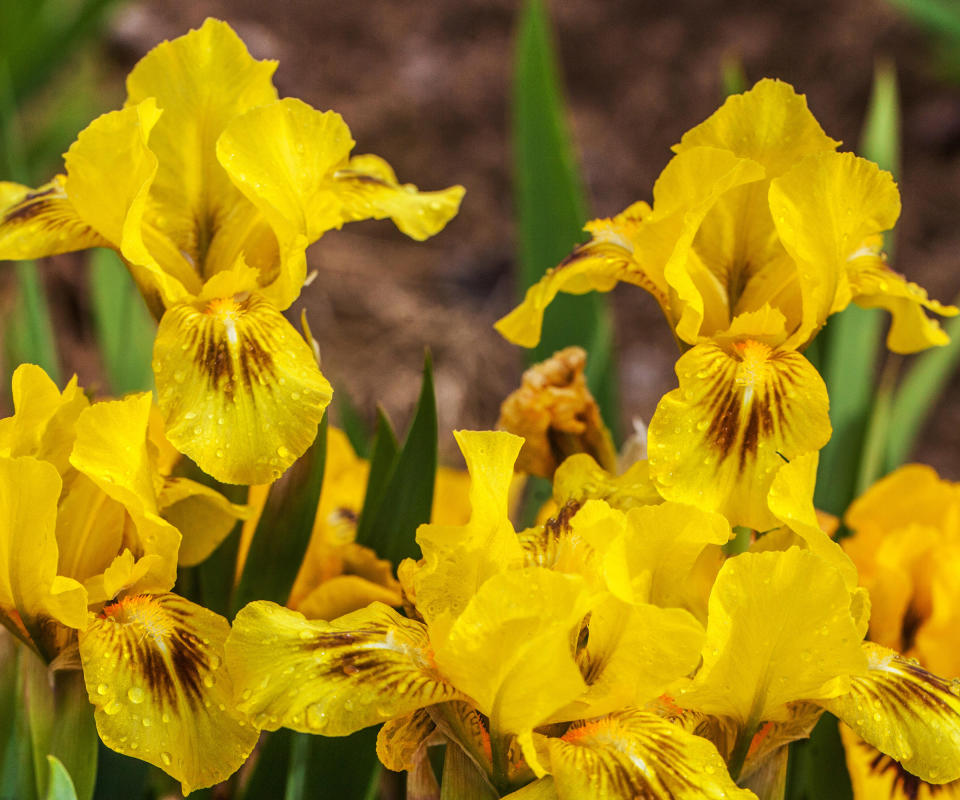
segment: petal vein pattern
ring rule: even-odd
[[[95,708],[96,725],[103,743],[117,751],[149,762],[181,781],[184,793],[220,782],[239,768],[257,742],[258,732],[234,710],[230,676],[223,666],[223,648],[230,625],[221,617],[174,594],[129,596],[105,608],[79,638],[80,654],[88,695]]]
[[[379,602],[330,622],[306,620],[301,614],[265,601],[250,602],[238,615],[226,647],[227,664],[234,681],[238,709],[250,715],[257,726],[271,731],[283,725],[304,732],[340,737],[371,725],[405,715],[417,709],[463,696],[435,668],[424,624],[406,618]]]

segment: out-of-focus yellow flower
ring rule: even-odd
[[[229,624],[224,619],[172,593],[180,550],[187,540],[194,559],[210,551],[244,512],[214,492],[184,479],[172,479],[157,468],[156,430],[148,434],[152,403],[149,393],[131,395],[122,400],[89,403],[73,379],[62,393],[38,366],[22,365],[13,375],[14,416],[0,420],[0,617],[8,628],[46,660],[70,669],[78,656],[102,741],[117,751],[153,763],[181,781],[185,791],[219,782],[238,768],[256,742],[256,732],[234,711],[229,677],[219,671]],[[184,520],[184,534],[165,517]]]
[[[497,323],[498,331],[515,343],[530,347],[538,342],[543,312],[558,292],[609,291],[620,280],[643,287],[658,300],[684,354],[676,365],[680,387],[661,401],[649,427],[650,471],[660,493],[667,499],[722,512],[733,523],[762,531],[778,525],[766,497],[780,465],[820,449],[831,436],[825,388],[817,372],[799,353],[832,314],[853,303],[886,308],[894,315],[887,346],[900,353],[946,343],[946,335],[924,310],[953,315],[957,310],[929,300],[923,290],[888,268],[881,251],[881,233],[894,225],[900,209],[899,194],[890,174],[851,153],[835,153],[838,143],[826,136],[801,97],[786,83],[764,79],[748,92],[731,97],[709,118],[685,134],[653,189],[653,206],[638,202],[614,218],[588,223],[592,238],[530,289],[521,305]]]
[[[200,29],[156,47],[128,75],[126,107],[94,120],[66,153],[66,173],[37,189],[0,183],[0,258],[30,258],[98,246],[112,247],[123,257],[159,325],[153,363],[160,406],[171,442],[213,476],[228,483],[259,483],[274,479],[308,448],[332,391],[319,370],[309,347],[280,313],[296,299],[307,276],[305,249],[325,232],[357,219],[390,218],[406,234],[420,241],[438,232],[457,211],[463,192],[461,186],[426,194],[398,181],[389,165],[375,155],[350,155],[354,143],[346,125],[337,113],[317,111],[295,98],[279,99],[271,78],[276,62],[254,60],[228,24],[208,19]]]
[[[940,478],[931,467],[911,463],[878,482],[850,506],[844,522],[856,534],[842,543],[857,565],[863,585],[869,590],[873,607],[869,631],[870,639],[918,660],[926,668],[941,675],[960,676],[960,588],[956,582],[960,569],[960,485]],[[933,788],[903,772],[897,764],[845,731],[847,757],[857,797],[927,797],[943,789],[936,797],[960,797],[960,782]]]
[[[588,453],[609,471],[616,468],[616,453],[611,436],[603,422],[598,405],[587,387],[584,371],[586,364],[586,352],[580,347],[568,347],[524,372],[521,387],[509,395],[502,404],[497,427],[523,437],[525,441],[517,462],[517,470],[549,478],[565,458],[576,453]]]

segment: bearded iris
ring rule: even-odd
[[[234,32],[223,22],[208,19],[201,28],[148,52],[128,76],[125,108],[101,116],[83,131],[65,156],[66,172],[38,189],[0,183],[0,258],[31,258],[97,246],[112,247],[122,256],[159,324],[153,362],[159,402],[170,440],[209,473],[225,483],[262,483],[276,478],[309,446],[332,392],[309,347],[280,313],[296,299],[307,277],[306,248],[326,232],[353,220],[391,218],[405,234],[421,241],[439,231],[456,212],[463,193],[461,186],[427,194],[399,182],[388,164],[375,155],[350,155],[354,144],[344,120],[334,112],[319,112],[295,98],[279,99],[271,79],[276,63],[254,60]]]
[[[190,562],[209,553],[245,512],[205,487],[163,473],[158,429],[150,432],[151,398],[146,392],[118,400],[90,404],[73,379],[61,393],[40,368],[22,364],[13,377],[16,414],[0,421],[0,622],[41,658],[63,669],[81,668],[101,739],[114,750],[152,763],[181,781],[185,791],[219,782],[238,768],[256,743],[256,732],[233,708],[230,678],[221,668],[228,624],[224,618],[172,593],[182,543],[189,540]],[[180,531],[167,518],[184,520]]]
[[[906,353],[947,342],[945,334],[923,309],[950,315],[957,311],[928,299],[925,292],[890,269],[881,252],[881,233],[893,227],[900,210],[898,190],[889,174],[850,153],[835,152],[839,143],[826,136],[801,97],[786,84],[766,79],[744,94],[732,97],[711,117],[685,134],[653,189],[653,204],[636,203],[615,218],[588,223],[591,239],[529,289],[522,304],[496,324],[509,340],[528,347],[537,343],[544,309],[559,292],[607,291],[620,281],[642,286],[656,298],[684,353],[676,365],[680,388],[663,397],[649,426],[650,471],[662,496],[724,513],[733,523],[764,531],[779,524],[767,498],[775,475],[785,463],[819,450],[831,436],[823,380],[800,353],[832,314],[852,303],[888,309],[894,317],[887,342],[893,351]]]

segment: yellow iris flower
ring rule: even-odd
[[[206,556],[246,512],[205,487],[164,473],[159,429],[150,430],[151,396],[146,393],[90,404],[73,379],[61,393],[40,367],[21,365],[13,375],[14,416],[0,420],[0,622],[43,659],[65,669],[81,666],[101,739],[112,749],[154,764],[181,781],[185,792],[221,781],[238,768],[254,746],[258,734],[233,708],[230,678],[220,667],[229,626],[225,619],[172,593],[180,553],[188,550],[191,564]]]
[[[413,616],[404,617],[378,603],[326,623],[265,602],[253,602],[239,613],[225,651],[241,708],[262,728],[288,727],[307,732],[339,736],[383,721],[377,750],[384,765],[423,776],[427,743],[439,737],[469,754],[502,793],[533,782],[563,787],[563,797],[584,796],[589,785],[603,792],[595,796],[632,798],[649,790],[651,797],[751,797],[732,783],[714,746],[643,708],[696,666],[704,634],[702,624],[686,605],[682,586],[705,548],[727,542],[731,528],[719,515],[671,504],[621,511],[600,500],[572,501],[542,528],[517,535],[507,517],[513,469],[522,441],[507,433],[458,433],[471,477],[471,517],[465,525],[421,525],[417,538],[425,559],[401,564],[400,576]]]
[[[680,387],[663,398],[649,426],[650,469],[663,497],[719,511],[736,524],[764,531],[779,524],[768,503],[768,493],[780,465],[820,449],[831,435],[824,383],[800,353],[831,315],[854,301],[864,307],[884,307],[894,315],[887,343],[896,352],[912,352],[948,341],[944,332],[923,310],[954,315],[957,310],[928,299],[925,292],[890,269],[880,250],[882,232],[892,228],[900,212],[899,193],[890,175],[866,160],[835,151],[839,143],[826,136],[801,97],[786,83],[764,79],[748,92],[731,97],[709,118],[685,134],[653,189],[653,204],[636,203],[614,218],[588,223],[591,239],[529,289],[522,304],[496,324],[508,340],[528,347],[537,344],[544,310],[558,292],[609,291],[618,281],[638,285],[656,297],[684,352],[676,367]]]
[[[522,441],[507,433],[461,433],[457,435],[471,474],[471,517],[465,525],[423,525],[416,534],[424,559],[402,563],[399,573],[409,613],[406,617],[379,603],[327,622],[266,602],[252,602],[238,614],[225,649],[240,708],[259,726],[340,736],[382,722],[377,751],[384,765],[427,779],[426,748],[433,742],[463,749],[501,794],[528,791],[545,798],[752,797],[785,769],[786,744],[807,734],[825,708],[925,781],[948,782],[960,773],[960,699],[951,685],[883,646],[864,642],[870,603],[844,560],[795,534],[766,542],[769,549],[731,557],[721,566],[715,556],[732,532],[722,515],[669,501],[648,505],[626,501],[630,482],[603,476],[588,492],[616,497],[617,507],[595,496],[577,500],[558,494],[559,511],[542,526],[516,533],[507,515],[510,480]],[[566,479],[590,472],[588,456],[578,455]],[[697,588],[706,572],[710,598],[704,604]]]
[[[873,608],[869,631],[870,638],[883,646],[898,650],[938,674],[960,677],[960,589],[955,578],[960,572],[960,484],[940,479],[932,468],[912,463],[883,478],[852,504],[845,517],[846,525],[856,533],[842,544],[858,566],[862,584],[869,590]],[[960,782],[931,786],[903,771],[898,765],[846,729],[842,730],[856,798],[960,798]]]
[[[438,232],[457,211],[463,190],[460,186],[426,194],[398,181],[389,165],[375,155],[350,155],[355,142],[339,114],[319,111],[294,98],[279,99],[271,78],[276,62],[254,60],[228,24],[208,19],[200,29],[155,47],[129,73],[125,108],[99,117],[82,132],[65,156],[65,172],[38,189],[0,182],[0,259],[26,259],[97,246],[112,247],[122,256],[159,324],[153,363],[159,402],[170,441],[221,482],[264,483],[280,475],[310,444],[332,392],[308,345],[280,313],[297,298],[307,276],[305,249],[325,232],[357,219],[390,218],[406,234],[420,241]]]

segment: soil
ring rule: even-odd
[[[509,133],[510,73],[518,3],[511,0],[433,0],[429,2],[302,0],[152,0],[125,6],[114,21],[106,44],[119,83],[132,64],[160,39],[176,37],[211,15],[231,22],[256,57],[279,60],[276,81],[282,95],[299,97],[316,107],[339,110],[350,126],[360,152],[374,152],[390,160],[401,179],[431,190],[459,182],[468,188],[461,214],[438,236],[424,244],[407,240],[387,222],[357,223],[325,236],[308,254],[318,276],[291,311],[305,307],[321,347],[325,371],[335,387],[346,388],[367,419],[379,401],[402,429],[417,395],[424,346],[432,348],[435,365],[443,454],[453,458],[452,427],[492,427],[502,397],[518,384],[523,355],[490,328],[515,300]],[[876,59],[894,59],[899,73],[903,107],[902,217],[897,234],[895,266],[945,302],[960,294],[960,89],[940,79],[928,39],[881,0],[792,0],[770,3],[712,0],[675,0],[669,3],[566,0],[552,4],[572,127],[594,216],[610,216],[637,199],[649,199],[652,185],[682,133],[711,113],[721,101],[720,68],[726,58],[740,57],[749,83],[767,75],[782,78],[804,93],[827,134],[857,145]],[[675,345],[652,300],[637,288],[622,287],[613,293],[624,416],[649,419],[661,394],[674,387]],[[960,479],[960,403],[942,403],[917,454],[950,478]],[[67,367],[91,382],[98,367],[82,330],[67,354]],[[71,319],[79,326],[83,308],[72,309]]]

